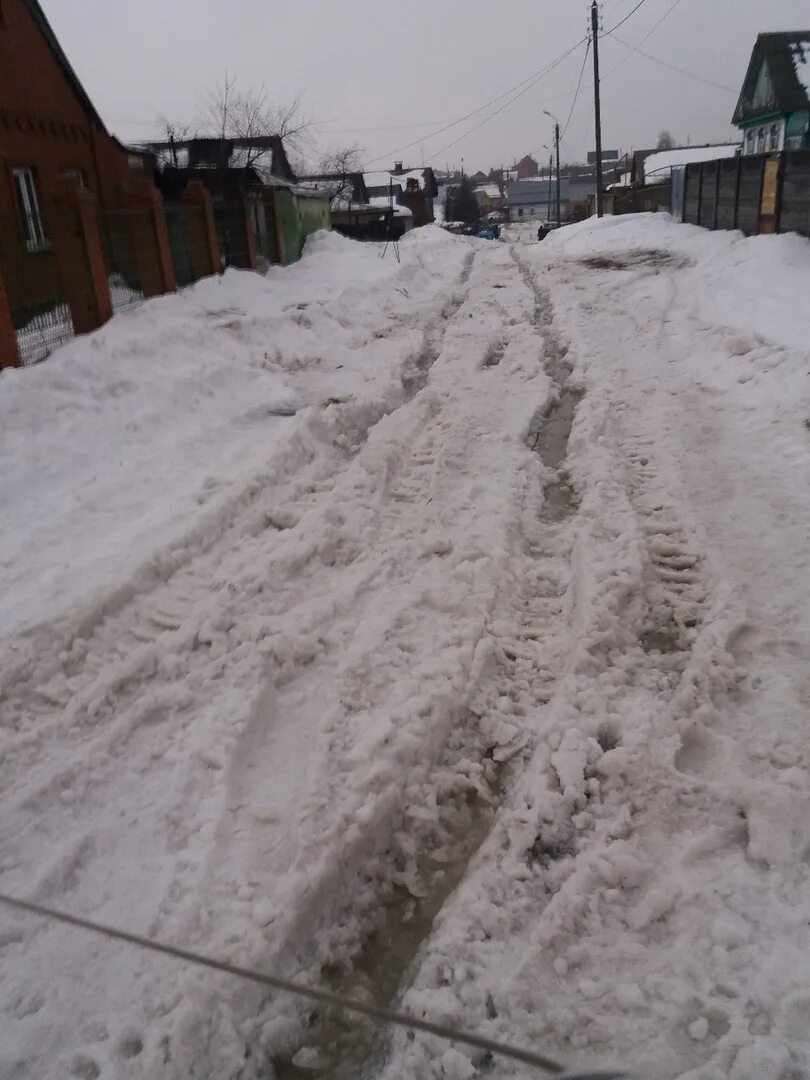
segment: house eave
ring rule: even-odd
[[[735,126],[742,129],[756,126],[776,120],[785,118],[791,115],[791,113],[778,110],[770,110],[772,111],[756,114],[736,121]]]

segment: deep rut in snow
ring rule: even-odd
[[[482,740],[474,715],[469,714],[458,745],[450,753],[457,768],[471,759],[479,761],[481,770],[479,790],[460,790],[441,807],[439,825],[422,829],[404,820],[398,828],[410,832],[410,838],[419,853],[416,860],[418,888],[397,884],[381,885],[375,920],[347,968],[329,967],[322,970],[322,985],[334,993],[371,1002],[380,1007],[396,1008],[422,947],[431,934],[436,917],[467,872],[470,862],[487,837],[501,796],[506,765],[494,762],[493,749]],[[275,1080],[355,1080],[376,1075],[386,1061],[390,1033],[364,1018],[315,1008],[306,1019],[308,1032],[290,1057],[277,1056],[271,1060]],[[436,774],[452,772],[455,764],[446,757],[436,765]]]
[[[531,449],[537,453],[545,466],[557,474],[544,485],[544,503],[542,519],[551,522],[559,522],[573,515],[577,510],[578,502],[564,465],[568,452],[568,445],[577,409],[584,395],[583,391],[571,383],[572,368],[567,358],[568,351],[556,332],[551,301],[547,292],[540,287],[529,269],[513,251],[514,256],[524,281],[535,297],[534,324],[543,335],[544,349],[544,369],[554,383],[557,394],[553,401],[536,412],[530,424],[528,439]]]

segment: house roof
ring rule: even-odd
[[[810,30],[760,34],[757,38],[732,122],[737,125],[768,113],[788,113],[810,109]],[[767,79],[762,82],[763,70]]]
[[[380,170],[366,171],[364,177],[367,188],[384,188],[388,191],[389,181],[393,181],[394,189],[399,186],[401,190],[405,190],[407,180],[411,179],[417,181],[421,190],[425,191],[428,196],[435,198],[438,194],[438,185],[434,170],[430,167],[423,167],[413,169],[407,168],[397,171]]]
[[[710,161],[737,156],[741,149],[740,143],[737,143],[676,148],[654,152],[644,159],[643,166],[645,183],[667,182],[672,168],[698,162]]]
[[[246,138],[196,137],[184,140],[154,141],[143,145],[158,156],[161,164],[165,167],[176,165],[194,170],[206,169],[226,172],[230,170],[249,169],[256,173],[260,181],[266,177],[293,183],[296,178],[287,158],[282,139],[277,135]],[[263,160],[263,154],[270,152],[270,164]],[[271,186],[271,179],[266,179],[265,183]]]
[[[38,1],[39,0],[24,0],[34,21],[50,48],[66,79],[84,108],[101,129],[106,132],[106,127],[63,50]]]
[[[475,192],[481,192],[490,198],[496,200],[501,198],[500,188],[495,184],[482,184],[475,188]]]
[[[368,199],[361,173],[350,172],[345,174],[332,173],[312,174],[298,178],[292,189],[298,194],[316,197],[330,197],[334,207],[348,208],[367,203]]]

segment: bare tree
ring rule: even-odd
[[[340,200],[351,197],[353,190],[351,175],[362,170],[362,160],[365,150],[355,143],[350,146],[332,148],[322,153],[319,160],[319,171],[323,174],[328,174],[336,179],[336,187],[332,194],[333,200]]]
[[[675,141],[671,133],[667,129],[660,132],[656,148],[659,150],[670,150],[675,148]]]
[[[160,152],[158,156],[162,164],[179,167],[180,163],[177,144],[194,137],[195,131],[193,125],[170,120],[165,114],[157,117],[157,123],[165,134],[165,142],[170,144],[168,149]]]
[[[222,139],[246,140],[278,136],[288,154],[293,152],[300,156],[310,145],[308,133],[313,121],[304,114],[300,95],[287,103],[272,103],[263,85],[256,89],[242,90],[233,77],[226,73],[223,80],[208,93],[203,103],[200,127],[215,134]],[[245,147],[240,154],[240,164],[249,167],[261,161],[271,150],[259,147]]]

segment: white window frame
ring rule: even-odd
[[[746,136],[745,154],[748,156],[753,156],[756,152],[756,131],[752,128],[747,131]]]
[[[36,183],[33,170],[29,167],[14,167],[12,171],[16,197],[22,218],[25,237],[26,247],[29,252],[35,252],[45,250],[49,246],[45,234],[36,189]]]
[[[766,152],[767,138],[767,131],[765,127],[760,127],[757,131],[757,153],[760,154]]]

